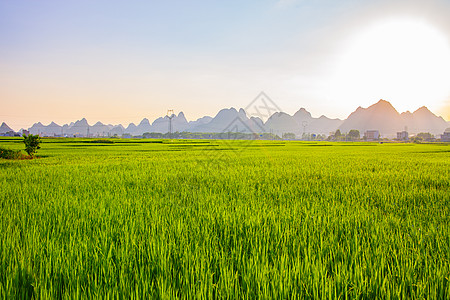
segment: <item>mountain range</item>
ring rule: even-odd
[[[343,133],[348,132],[353,129],[359,130],[362,134],[367,130],[378,130],[382,137],[390,138],[395,137],[397,132],[405,130],[412,134],[416,134],[420,132],[429,132],[435,135],[442,134],[446,128],[450,127],[450,122],[446,122],[443,118],[435,115],[424,106],[413,112],[406,112],[400,113],[387,101],[381,100],[367,108],[359,107],[344,120],[336,119],[331,119],[323,115],[316,119],[304,108],[300,108],[293,116],[283,112],[274,112],[266,122],[257,117],[247,115],[244,109],[229,108],[220,110],[215,117],[206,116],[193,121],[187,121],[183,112],[172,116],[172,132],[194,132],[213,133],[228,132],[259,133],[272,133],[280,136],[284,133],[293,133],[300,138],[303,133],[310,133],[328,135],[338,129]],[[106,124],[98,122],[90,126],[85,118],[62,126],[52,122],[48,126],[38,122],[28,129],[29,133],[47,136],[120,136],[126,134],[132,136],[141,136],[145,133],[168,133],[170,121],[168,115],[156,119],[151,123],[146,117],[138,124],[131,123],[127,126]],[[13,130],[3,123],[0,128],[0,134]]]
[[[3,134],[13,131],[5,122],[3,122],[0,127],[0,134]]]
[[[395,132],[404,130],[414,134],[422,132],[429,132],[435,135],[441,134],[450,124],[441,117],[436,116],[424,106],[420,108],[412,113],[408,111],[400,114],[388,101],[380,100],[379,102],[365,109],[360,107],[352,113],[349,116],[342,124],[339,128],[342,132],[347,132],[352,129],[357,129],[361,132],[373,129],[379,130],[381,135],[387,137],[393,136]]]

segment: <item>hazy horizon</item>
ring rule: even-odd
[[[154,118],[144,117],[139,120],[130,121],[122,123],[118,123],[104,122],[98,119],[91,119],[81,116],[78,118],[59,123],[53,120],[46,122],[40,120],[36,120],[33,124],[24,128],[14,128],[9,124],[5,122],[10,127],[17,132],[22,129],[27,129],[31,127],[35,124],[40,122],[42,125],[47,126],[52,122],[53,122],[60,126],[67,125],[83,119],[86,119],[89,125],[92,126],[99,122],[105,125],[121,125],[127,127],[132,123],[137,125],[144,119],[149,119],[150,124],[158,118],[167,116],[164,113]],[[218,111],[212,114],[201,116],[198,118],[193,119],[188,116],[183,110],[179,111],[174,111],[174,115],[178,115],[182,112],[188,122],[197,120],[203,117],[209,117],[214,118],[221,110],[234,108],[238,111],[245,108],[241,107],[223,107]],[[351,112],[344,118],[331,118],[324,114],[317,114],[319,115],[310,114],[314,118],[318,118],[322,116],[325,116],[331,119],[335,119],[346,120],[352,113],[356,111],[357,107]],[[292,116],[301,109],[304,109],[310,113],[312,113],[306,108],[302,107],[293,112],[289,112],[281,111],[288,114]],[[249,109],[246,113],[248,117],[255,117],[250,110]],[[415,111],[399,111],[394,107],[400,115],[401,114],[407,112],[413,113]],[[378,101],[377,102],[363,108],[365,109],[378,103]],[[438,115],[431,111],[434,114],[438,117],[443,117]],[[450,122],[448,119],[443,118],[445,121]],[[265,120],[263,119],[264,124],[267,120],[265,117]],[[387,101],[381,98],[379,101],[382,100]]]
[[[100,122],[106,125],[122,125],[126,127],[132,123],[137,125],[144,119],[148,119],[151,123],[158,118],[167,116],[165,112],[162,110],[160,115],[152,114],[148,114],[155,117],[149,117],[144,114],[141,119],[125,120],[125,122],[103,121],[102,119],[93,117],[80,116],[72,118],[63,118],[55,117],[54,119],[48,118],[30,118],[29,125],[23,127],[13,126],[14,123],[9,123],[3,119],[0,120],[0,124],[4,122],[15,131],[17,132],[22,129],[27,129],[39,122],[45,125],[49,125],[52,121],[60,126],[81,120],[84,118],[88,121],[89,125],[93,125],[98,122]],[[229,107],[223,107],[213,113],[202,115],[198,117],[192,118],[183,110],[173,112],[177,115],[182,112],[183,112],[188,122],[197,120],[203,117],[210,117],[214,118],[222,109],[229,109],[234,108],[238,110],[244,107],[227,106]],[[347,119],[349,115],[355,111],[358,107],[351,111],[343,117],[331,117],[328,115],[322,113],[314,114],[306,107],[300,107],[296,110],[289,112],[283,110],[282,112],[286,113],[292,116],[299,110],[303,108],[310,113],[314,118],[318,118],[323,115],[331,119],[338,119],[343,120]],[[429,109],[427,106],[423,105],[438,117],[442,117],[445,121],[450,122],[450,120],[439,114]],[[394,107],[400,114],[408,111],[412,113],[422,107],[419,107],[411,112],[410,110],[404,111],[398,111],[394,105]],[[377,101],[369,105],[362,108],[366,108],[376,103]],[[57,120],[63,120],[61,121],[55,121]]]
[[[125,125],[139,122],[144,118],[152,120],[165,115],[167,109],[184,112],[189,121],[208,115],[212,117],[221,109],[246,107],[262,90],[266,92],[283,111],[292,115],[303,106],[313,115],[344,119],[359,106],[367,107],[382,99],[391,102],[398,112],[414,111],[423,106],[450,122],[450,3],[441,0],[421,1],[328,1],[285,0],[273,1],[184,2],[180,1],[122,3],[118,1],[70,1],[60,2],[53,0],[36,2],[35,1],[0,2],[0,93],[1,105],[0,120],[15,130],[29,127],[35,122],[64,124],[84,118],[90,121]]]

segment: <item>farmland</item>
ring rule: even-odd
[[[86,139],[44,139],[36,160],[0,160],[0,297],[57,297],[192,298],[196,297],[259,298],[402,298],[407,297],[450,298],[450,145],[439,144],[317,143],[278,141],[138,140],[115,140],[111,143]],[[23,149],[21,139],[0,139],[0,145],[13,149]]]

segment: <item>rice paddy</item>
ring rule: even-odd
[[[312,298],[450,298],[450,146],[442,144],[317,143],[278,141],[148,140],[120,140],[44,139],[35,160],[0,160],[0,297],[5,298],[202,298]],[[21,139],[0,139],[0,146],[13,150],[24,148]]]

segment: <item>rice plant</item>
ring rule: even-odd
[[[112,143],[95,143],[79,139],[43,139],[37,160],[0,160],[0,295],[4,298],[91,298],[95,297],[134,298],[396,298],[450,298],[450,255],[450,146],[441,144],[311,143],[272,141],[256,141],[116,140]],[[1,139],[0,146],[15,150],[23,146],[19,139]]]

